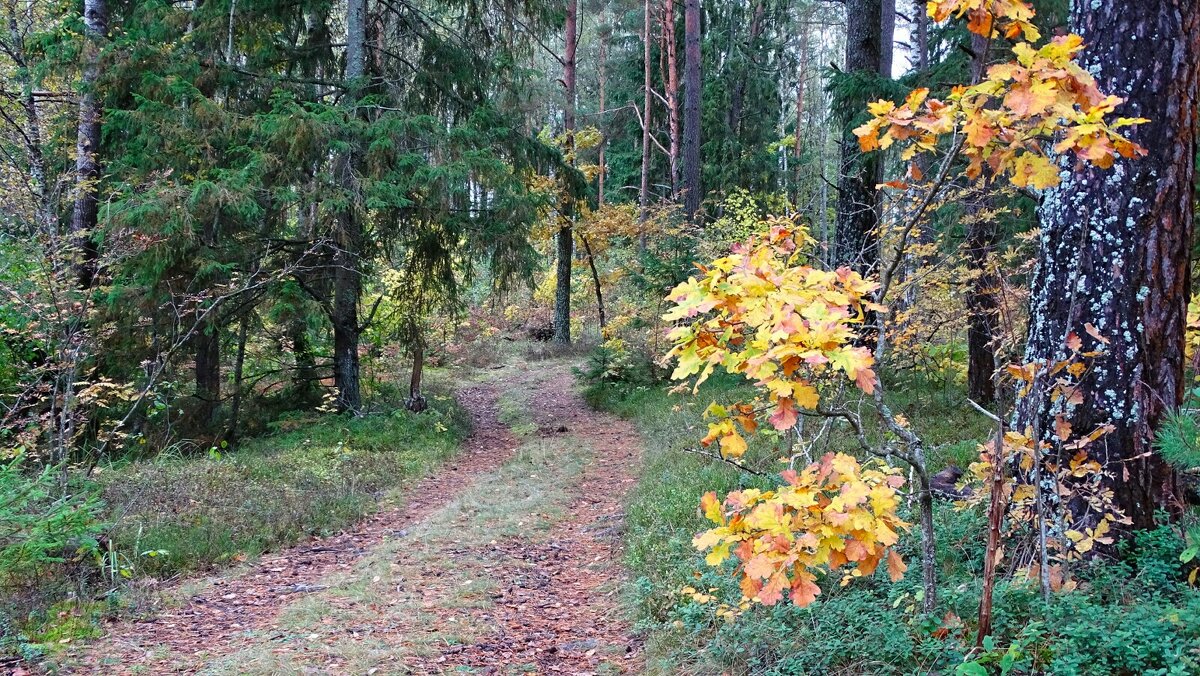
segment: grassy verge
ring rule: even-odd
[[[706,527],[697,510],[699,495],[770,483],[711,459],[686,452],[705,434],[701,414],[708,402],[752,396],[745,386],[731,379],[716,379],[695,397],[665,396],[663,388],[597,385],[588,392],[591,405],[635,420],[645,441],[645,466],[628,510],[628,563],[638,579],[630,598],[647,641],[647,674],[900,674],[955,673],[974,645],[974,619],[980,595],[985,524],[981,512],[937,504],[939,615],[926,618],[919,613],[919,574],[914,567],[903,581],[893,584],[882,573],[840,588],[837,575],[822,581],[823,593],[815,604],[803,609],[787,605],[753,609],[731,624],[716,618],[710,606],[698,605],[677,592],[686,585],[715,590],[722,600],[736,602],[740,595],[726,572],[707,568],[690,544],[693,536]],[[996,595],[994,650],[983,656],[982,670],[956,673],[996,674],[1004,654],[1011,653],[1011,674],[1200,674],[1200,594],[1185,584],[1179,562],[1180,540],[1167,528],[1143,534],[1119,561],[1079,571],[1080,589],[1056,595],[1047,607],[1033,586],[1016,580],[1001,580]],[[931,464],[935,469],[952,462],[963,466],[988,430],[988,424],[968,408],[936,392],[909,390],[891,401],[932,445]],[[777,440],[756,440],[745,459],[764,470],[779,456]],[[832,431],[813,449],[815,453],[853,448],[844,432]],[[918,558],[915,530],[901,541],[901,553],[909,562]]]
[[[294,543],[305,537],[331,533],[353,524],[395,496],[405,484],[429,473],[437,464],[454,454],[468,429],[468,418],[448,394],[433,391],[430,410],[418,415],[400,409],[358,417],[327,415],[287,419],[275,424],[275,433],[245,442],[235,451],[182,456],[165,454],[150,460],[110,465],[99,470],[93,487],[101,496],[109,546],[101,567],[83,561],[65,577],[38,582],[37,599],[23,598],[25,609],[13,604],[0,615],[10,615],[9,638],[0,648],[34,654],[94,633],[95,620],[105,613],[138,608],[144,580],[163,579],[240,562]],[[70,601],[54,603],[55,597],[105,599],[101,602]]]

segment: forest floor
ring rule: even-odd
[[[183,583],[164,595],[163,607],[148,617],[109,624],[106,636],[66,662],[69,673],[140,674],[175,673],[232,674],[620,674],[640,671],[640,644],[631,632],[620,598],[624,572],[620,566],[624,498],[634,485],[640,457],[639,439],[631,423],[590,410],[577,391],[570,361],[555,359],[534,362],[516,361],[478,373],[457,392],[473,419],[473,431],[461,453],[432,475],[403,490],[393,502],[353,529],[266,556],[236,571]]]

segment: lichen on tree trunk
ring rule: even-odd
[[[1014,427],[1038,429],[1043,440],[1050,441],[1055,414],[1063,413],[1077,434],[1087,434],[1103,424],[1114,428],[1086,449],[1106,470],[1115,501],[1136,528],[1152,527],[1157,510],[1177,511],[1179,486],[1175,474],[1152,448],[1154,429],[1165,412],[1181,403],[1184,385],[1184,332],[1190,283],[1189,256],[1193,232],[1194,171],[1200,66],[1200,14],[1189,0],[1145,0],[1135,3],[1074,3],[1070,25],[1087,43],[1082,65],[1095,75],[1102,89],[1127,99],[1116,113],[1150,120],[1132,131],[1131,138],[1148,150],[1146,158],[1118,161],[1110,170],[1078,166],[1072,157],[1059,158],[1063,182],[1046,194],[1039,212],[1042,224],[1039,263],[1033,280],[1026,362],[1053,362],[1067,357],[1067,335],[1074,333],[1082,342],[1082,350],[1103,350],[1081,378],[1082,404],[1066,405],[1028,394],[1018,402]]]

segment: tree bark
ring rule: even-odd
[[[351,148],[341,160],[342,166],[339,174],[344,182],[343,188],[348,195],[347,204],[338,214],[332,260],[334,289],[331,320],[334,336],[334,377],[337,393],[335,401],[338,410],[357,412],[361,407],[361,390],[359,356],[360,327],[358,306],[361,295],[362,271],[363,224],[353,195],[357,189],[355,177],[357,157],[352,139]],[[356,108],[366,64],[366,0],[347,0],[347,42],[344,78],[349,90],[348,100],[352,118],[357,116]]]
[[[916,67],[919,72],[925,72],[929,66],[929,20],[926,0],[914,0],[912,9],[915,25],[914,29],[915,35]]]
[[[796,111],[793,154],[795,162],[795,196],[794,205],[799,210],[801,195],[801,174],[803,166],[801,159],[803,148],[803,142],[802,138],[805,106],[805,89],[808,66],[808,57],[810,30],[807,21],[811,12],[805,12],[802,16],[802,20],[798,59],[795,107]]]
[[[701,41],[700,20],[701,9],[699,0],[684,0],[685,22],[685,61],[684,82],[685,92],[682,148],[684,208],[685,216],[689,224],[696,224],[702,196],[701,175]]]
[[[892,79],[894,47],[895,43],[896,0],[881,0],[880,63],[879,73],[887,79]]]
[[[423,372],[425,360],[425,342],[419,326],[414,321],[411,328],[412,336],[411,348],[413,359],[413,364],[410,379],[409,395],[406,404],[407,410],[417,413],[424,412],[428,408],[427,399],[422,395]]]
[[[991,170],[985,166],[981,180],[981,188],[977,196],[967,207],[968,232],[966,242],[966,252],[968,267],[973,274],[966,304],[968,312],[968,367],[967,376],[968,396],[978,404],[989,405],[995,401],[995,343],[998,327],[1000,277],[994,256],[999,237],[999,228],[994,218],[995,204]],[[980,82],[987,67],[989,40],[972,33],[972,48],[975,55],[972,62],[972,83]]]
[[[599,48],[598,91],[599,104],[598,109],[600,113],[599,124],[601,138],[598,149],[598,177],[597,204],[598,208],[603,208],[605,201],[605,180],[607,171],[606,156],[607,137],[604,122],[605,118],[604,113],[606,109],[607,59],[607,36],[601,36]]]
[[[557,254],[554,333],[554,343],[565,345],[571,343],[570,322],[571,279],[573,252],[573,235],[571,223],[574,213],[573,198],[566,196],[564,200],[564,208],[561,214],[563,221],[557,233]],[[577,22],[577,0],[567,0],[567,10],[564,31],[565,48],[563,61],[565,97],[563,115],[567,154],[574,155],[574,146],[576,81]]]
[[[217,409],[220,402],[221,394],[220,330],[215,321],[209,318],[196,332],[194,340],[195,352],[194,366],[195,394],[198,401],[197,410],[195,418],[198,426],[206,428],[214,423]]]
[[[862,153],[852,131],[854,124],[852,117],[847,117],[841,143],[841,178],[838,191],[837,222],[834,259],[837,265],[847,265],[864,274],[873,271],[878,265],[879,194],[875,186],[879,183],[881,165],[878,153]],[[881,40],[882,14],[880,0],[846,0],[847,33],[844,70],[849,73],[879,73],[881,66]]]
[[[998,230],[994,220],[984,214],[992,207],[991,192],[986,188],[969,210],[968,234],[966,244],[967,264],[973,275],[966,301],[968,316],[968,365],[967,376],[968,396],[977,403],[987,405],[995,401],[994,376],[996,369],[994,342],[997,330],[999,309],[998,294],[1000,281],[994,258],[995,246]]]
[[[238,340],[234,366],[233,383],[233,389],[228,428],[224,439],[232,446],[237,444],[241,407],[244,396],[244,371],[245,357],[251,314],[248,312],[242,316],[239,326]]]
[[[679,101],[678,49],[677,45],[675,4],[674,0],[664,0],[664,14],[662,25],[667,64],[665,90],[668,114],[669,150],[669,167],[672,198],[677,200],[680,188],[680,161],[681,133]]]
[[[77,134],[75,194],[70,230],[71,239],[77,258],[75,271],[78,285],[81,289],[90,289],[94,282],[98,256],[98,247],[95,239],[98,222],[98,185],[101,175],[99,152],[101,137],[101,106],[96,90],[101,71],[100,54],[108,33],[109,14],[106,0],[84,0],[84,62]]]
[[[645,249],[646,239],[644,228],[644,224],[648,217],[649,195],[650,127],[652,99],[651,60],[651,48],[650,35],[651,21],[650,0],[644,0],[643,59],[644,70],[643,75],[643,106],[641,118],[642,125],[641,168],[639,198],[639,220],[643,227],[639,240],[641,249]]]
[[[1193,0],[1146,0],[1135,3],[1073,3],[1069,27],[1084,37],[1083,67],[1096,75],[1100,88],[1127,98],[1117,113],[1124,116],[1150,119],[1129,133],[1149,154],[1137,160],[1118,159],[1110,170],[1077,166],[1073,157],[1058,158],[1065,177],[1061,185],[1047,192],[1039,212],[1042,226],[1040,255],[1033,283],[1026,361],[1054,362],[1066,357],[1068,335],[1079,336],[1083,350],[1103,350],[1079,380],[1084,402],[1067,406],[1063,412],[1076,434],[1084,435],[1107,423],[1114,428],[1086,449],[1112,475],[1104,480],[1135,529],[1153,527],[1156,510],[1179,513],[1179,484],[1175,474],[1152,448],[1153,433],[1163,414],[1181,403],[1184,390],[1184,333],[1190,284],[1189,257],[1193,228],[1197,112],[1200,106],[1200,15]],[[1017,403],[1016,429],[1036,428],[1041,439],[1051,441],[1055,411],[1063,406],[1028,393]],[[1074,517],[1083,517],[1084,507],[1069,504]]]

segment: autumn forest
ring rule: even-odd
[[[1195,223],[1200,206],[1200,0],[0,0],[0,670],[14,674],[727,674],[1200,675],[1200,290]]]

